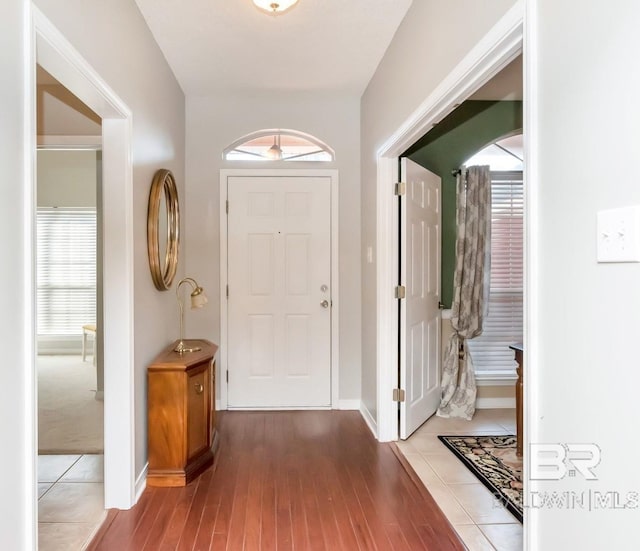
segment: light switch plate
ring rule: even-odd
[[[597,261],[602,263],[613,262],[640,262],[640,205],[601,211],[597,213]]]

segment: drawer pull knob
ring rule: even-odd
[[[195,383],[195,388],[196,394],[202,394],[204,390],[204,387],[202,383]]]

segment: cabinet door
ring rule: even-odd
[[[187,458],[190,459],[207,448],[208,440],[208,422],[210,402],[210,382],[209,367],[207,363],[204,369],[189,374],[187,380],[187,434]]]

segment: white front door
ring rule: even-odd
[[[237,177],[227,178],[228,216],[228,408],[281,408],[330,407],[331,401],[331,182],[329,177]]]
[[[400,385],[405,391],[405,401],[400,403],[400,437],[406,439],[437,410],[441,396],[440,381],[440,302],[441,178],[405,157],[401,159],[401,181],[406,182],[406,193],[401,199],[401,227],[400,260],[401,283],[406,287],[406,298],[400,302]]]

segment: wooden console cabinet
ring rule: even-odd
[[[186,344],[191,347],[199,346],[203,350],[181,354],[173,351],[177,342],[166,348],[148,367],[148,447],[149,465],[147,477],[147,486],[184,486],[212,464],[217,441],[215,418],[215,357],[218,347],[208,340],[189,340]]]

